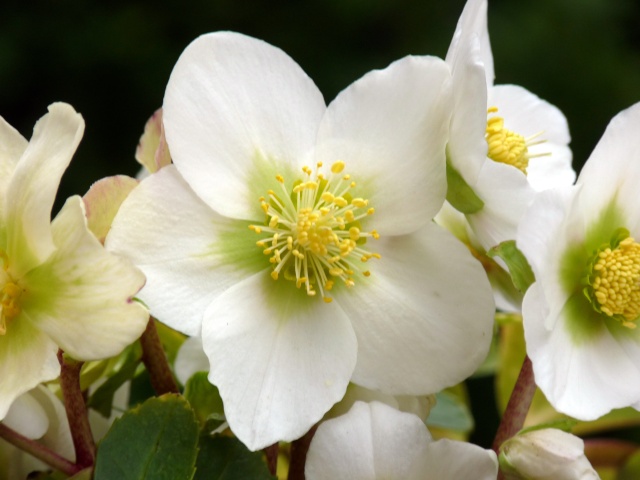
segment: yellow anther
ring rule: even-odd
[[[333,299],[330,297],[325,297],[327,296],[323,297],[323,299],[325,302],[326,303],[331,303]]]
[[[265,202],[264,201],[261,203],[261,207],[265,214],[267,214],[268,213],[269,205]]]
[[[349,181],[351,178],[352,177],[348,174],[347,174],[343,176],[343,180],[345,181]]]
[[[302,171],[306,174],[310,176],[312,174],[312,170],[307,166],[303,166],[302,169]]]
[[[293,248],[293,237],[289,236],[287,238],[287,248],[288,250],[292,250]]]
[[[356,227],[352,227],[349,229],[349,233],[351,240],[356,241],[360,238],[360,230]]]
[[[343,161],[336,161],[331,167],[331,169],[332,173],[336,174],[340,173],[344,170],[345,164]]]
[[[380,237],[379,233],[375,230],[374,230],[370,232],[371,236],[375,239],[379,239]]]
[[[253,231],[258,234],[262,232],[262,231],[261,227],[254,225],[249,225],[249,229]]]
[[[323,166],[323,162],[320,161],[316,163],[316,167],[319,169],[320,168]]]
[[[371,275],[370,271],[366,270],[368,271],[364,271],[363,274],[365,277],[369,277]]]
[[[347,223],[350,223],[354,221],[356,219],[352,210],[347,210],[344,215],[344,218]]]
[[[259,240],[261,241],[257,241],[256,244],[259,247],[264,248],[265,246],[265,244],[263,240]]]
[[[279,276],[278,271],[275,271],[275,270],[271,272],[271,277],[275,280],[277,280]]]
[[[348,205],[348,202],[342,197],[335,197],[333,201],[333,203],[342,208]]]
[[[340,268],[336,267],[329,269],[329,273],[333,276],[340,276],[344,274],[344,270]]]
[[[321,195],[321,199],[327,203],[333,203],[335,197],[334,196],[334,195],[329,192],[325,192]]]
[[[350,188],[355,188],[356,184],[357,183],[352,181],[350,184]]]
[[[275,178],[276,178],[276,179],[279,183],[284,184],[284,179],[282,175],[278,174],[277,174]]]
[[[367,215],[371,215],[375,213],[375,209],[373,208],[369,208],[367,211]]]
[[[351,202],[352,205],[358,208],[363,208],[367,206],[368,204],[368,200],[365,200],[361,198],[353,198]]]
[[[301,286],[307,282],[307,278],[305,277],[301,277],[296,280],[296,286],[297,288],[301,288]]]
[[[278,225],[279,221],[279,217],[275,215],[273,216],[272,216],[269,222],[269,226],[270,228],[274,228]]]

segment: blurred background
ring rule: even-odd
[[[132,175],[139,169],[134,160],[135,147],[148,117],[162,104],[164,89],[175,61],[188,43],[200,34],[218,30],[234,30],[266,40],[289,53],[315,81],[329,103],[339,91],[371,69],[382,68],[395,59],[409,54],[445,56],[465,0],[242,0],[192,0],[187,2],[126,0],[105,2],[72,0],[33,0],[28,2],[4,0],[0,20],[0,114],[28,138],[36,120],[44,114],[48,105],[55,101],[68,101],[83,115],[87,125],[84,139],[62,183],[60,198],[83,193],[99,178],[120,173]],[[559,107],[569,119],[575,168],[581,167],[613,115],[640,100],[640,1],[623,0],[489,0],[489,28],[495,62],[496,82],[519,84]],[[471,394],[477,398],[486,397],[487,408],[476,411],[476,442],[483,444],[491,441],[497,417],[492,408],[491,378],[470,382]]]

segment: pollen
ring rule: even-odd
[[[544,132],[540,132],[529,137],[525,137],[506,128],[504,118],[496,115],[497,116],[488,116],[485,136],[488,146],[488,151],[487,156],[497,162],[506,164],[517,168],[526,175],[530,159],[542,156],[547,156],[551,153],[530,154],[529,149],[532,145],[537,145],[544,142],[544,140],[533,141],[540,136]],[[487,110],[488,115],[494,114],[498,112],[498,107],[492,107]]]
[[[332,300],[330,293],[337,283],[350,287],[354,286],[359,275],[366,277],[371,275],[370,270],[365,268],[364,263],[373,258],[380,259],[380,254],[365,249],[367,240],[380,238],[377,230],[364,230],[360,221],[367,223],[374,212],[367,199],[351,194],[357,184],[344,171],[346,166],[344,161],[335,161],[324,173],[322,161],[315,164],[315,170],[307,166],[302,168],[302,178],[296,178],[291,184],[281,174],[275,175],[279,191],[268,190],[267,196],[258,199],[266,217],[264,224],[248,226],[252,231],[260,236],[256,244],[268,258],[272,266],[271,277],[276,281],[287,280],[304,289],[309,296],[317,296],[329,304]]]
[[[632,329],[636,328],[636,321],[640,315],[640,245],[631,236],[627,236],[623,240],[599,249],[594,258],[591,265],[592,271],[589,279],[592,303],[596,310],[621,322],[623,326]]]
[[[10,321],[17,317],[21,311],[21,305],[20,300],[24,291],[23,288],[10,277],[7,271],[9,265],[7,256],[4,252],[0,252],[0,256],[4,264],[4,285],[0,292],[0,335],[5,335]]]

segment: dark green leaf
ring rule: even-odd
[[[168,394],[158,398],[151,398],[141,405],[124,414],[120,419],[116,420],[107,435],[100,444],[98,450],[94,480],[191,480],[194,474],[199,430],[195,414],[185,399],[178,395]]]
[[[517,247],[514,240],[510,240],[501,243],[487,251],[488,256],[492,257],[499,256],[507,265],[509,269],[514,285],[520,292],[524,293],[531,284],[535,282],[535,278],[527,259]]]
[[[184,395],[191,405],[195,412],[199,420],[203,423],[213,416],[216,418],[223,418],[224,414],[223,403],[216,386],[212,385],[208,380],[206,372],[198,372],[189,379],[185,387]]]
[[[474,191],[466,182],[462,176],[451,164],[448,159],[446,163],[447,189],[447,194],[446,199],[451,205],[459,211],[466,214],[470,214],[478,212],[484,207],[484,202],[478,197]]]
[[[197,460],[195,480],[270,480],[276,478],[271,476],[260,452],[250,452],[240,441],[235,438],[217,435],[212,437],[204,434],[200,439],[200,449]]]

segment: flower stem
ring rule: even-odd
[[[523,427],[525,419],[531,404],[536,388],[531,360],[526,355],[520,372],[495,437],[492,448],[498,455],[503,442],[512,437]]]
[[[79,472],[82,468],[36,441],[26,437],[0,422],[0,437],[9,443],[26,452],[66,475],[71,476]]]
[[[76,454],[76,465],[82,468],[94,466],[96,452],[96,447],[88,420],[88,412],[83,394],[80,385],[80,371],[83,363],[64,356],[62,350],[58,350],[58,359],[61,365],[61,372],[60,381],[64,402]]]
[[[296,440],[291,443],[290,458],[290,462],[288,476],[288,480],[305,480],[305,466],[307,453],[312,439],[318,426],[314,426],[302,437]]]
[[[148,323],[145,331],[140,338],[140,342],[143,350],[142,359],[149,374],[151,383],[155,391],[158,396],[168,393],[179,393],[179,389],[170,369],[166,355],[161,343],[155,324],[155,319],[151,317]]]
[[[276,443],[272,445],[264,448],[264,452],[266,456],[268,469],[271,475],[276,475],[277,471],[277,466],[279,449],[279,445],[280,444]]]

